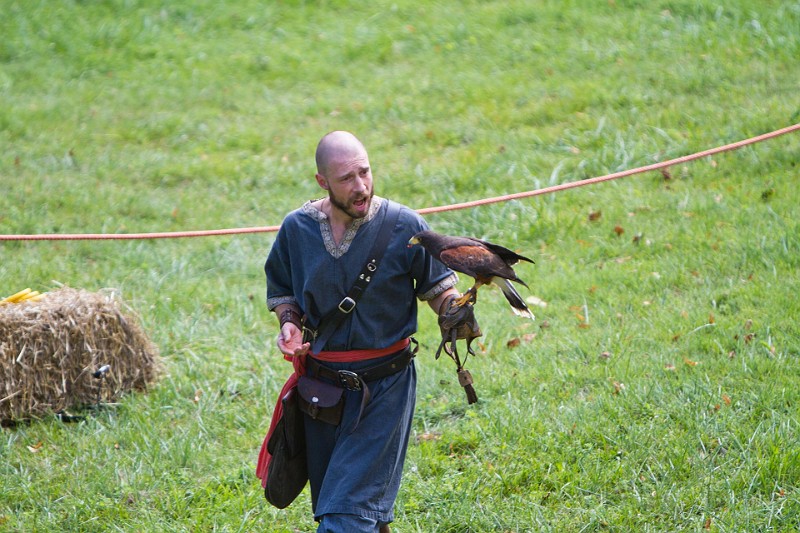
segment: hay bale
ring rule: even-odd
[[[113,291],[93,292],[68,288],[62,288],[48,293],[40,301],[0,305],[0,420],[17,420],[44,415],[96,402],[99,394],[102,402],[115,401],[122,393],[134,390],[145,390],[156,378],[158,371],[158,351],[144,333],[135,314],[123,312],[123,304]],[[96,378],[92,375],[103,365],[111,365],[104,378]]]

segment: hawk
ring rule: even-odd
[[[512,266],[520,261],[535,262],[500,245],[468,237],[449,236],[426,230],[416,234],[408,242],[409,247],[418,244],[424,248],[436,258],[452,270],[472,277],[476,282],[456,303],[461,306],[476,302],[478,287],[495,283],[499,286],[515,314],[534,320],[534,316],[510,281],[522,284],[527,288],[527,284],[516,276]]]

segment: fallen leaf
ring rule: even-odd
[[[624,232],[625,230],[620,225],[616,225],[614,228],[614,232],[618,235],[616,236],[621,236]]]
[[[430,441],[440,440],[442,436],[441,433],[433,432],[426,432],[419,434],[416,438],[417,442]]]
[[[510,339],[507,343],[507,347],[510,348],[514,348],[519,346],[521,341],[518,337],[517,337]]]
[[[534,305],[542,308],[546,308],[548,304],[547,303],[547,302],[536,296],[530,296],[526,298],[526,302],[531,305]]]
[[[604,351],[600,354],[600,358],[603,359],[609,359],[611,355],[610,352],[606,351]]]
[[[28,450],[32,453],[38,453],[44,444],[40,441],[36,443],[37,444],[27,446]]]
[[[672,364],[671,363],[667,363],[664,368],[667,371],[676,371],[676,367]]]
[[[590,212],[588,217],[590,221],[596,221],[600,219],[603,213],[599,210],[597,211]]]
[[[625,385],[622,383],[615,381],[613,383],[613,387],[614,389],[613,394],[618,394],[625,389]]]
[[[536,333],[528,333],[524,335],[523,336],[523,340],[528,343],[532,342],[536,337]]]
[[[199,402],[202,395],[203,395],[203,391],[199,389],[195,392],[194,400],[192,400],[196,403],[198,403]]]
[[[709,316],[708,323],[710,324],[714,324],[715,322],[715,317],[713,313],[710,313]]]
[[[687,366],[689,366],[693,367],[698,365],[699,363],[696,361],[691,360],[687,358],[684,358],[684,361]]]
[[[723,394],[722,398],[725,405],[730,406],[732,402],[731,398],[726,394]]]

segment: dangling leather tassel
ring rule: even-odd
[[[475,390],[473,386],[473,379],[469,371],[461,367],[457,369],[459,384],[464,388],[467,398],[468,404],[472,404],[477,402],[478,398]]]

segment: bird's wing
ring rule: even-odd
[[[473,245],[463,245],[445,249],[440,254],[440,260],[446,265],[454,270],[489,283],[493,277],[498,276],[510,279],[516,279],[513,269],[499,256],[486,247],[479,244]]]
[[[513,265],[521,261],[526,261],[534,264],[534,261],[511,250],[502,246],[486,241],[475,240],[485,246],[498,255],[509,265]]]

